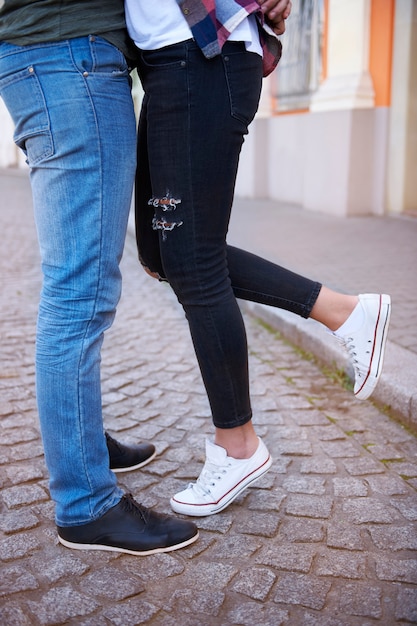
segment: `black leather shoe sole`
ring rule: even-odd
[[[99,550],[119,552],[140,556],[173,551],[187,546],[195,542],[199,535],[198,530],[194,523],[178,519],[174,517],[156,513],[139,504],[129,495],[124,495],[119,503],[96,521],[80,526],[58,527],[58,538],[60,543],[69,548],[81,550]]]
[[[132,465],[117,467],[117,462],[110,459],[110,469],[115,473],[120,473],[132,471],[143,467],[152,461],[156,456],[156,449],[146,459]],[[139,443],[138,447],[141,445]],[[145,445],[147,444],[142,444]]]

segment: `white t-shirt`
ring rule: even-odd
[[[126,21],[129,33],[138,48],[145,50],[154,50],[192,38],[192,34],[181,12],[176,0],[159,0],[152,2],[145,0],[141,1],[135,0],[125,0]],[[256,52],[262,56],[262,50],[259,39],[255,16],[251,15],[243,20],[231,34],[229,38],[230,41],[245,41],[247,51]]]

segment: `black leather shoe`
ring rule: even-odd
[[[155,445],[148,443],[142,443],[128,446],[117,441],[106,432],[105,433],[110,461],[110,468],[113,472],[118,473],[130,471],[141,468],[150,462],[156,455]]]
[[[102,550],[127,553],[140,556],[176,550],[191,544],[198,539],[198,530],[194,523],[154,512],[137,503],[130,494],[125,494],[117,505],[113,507],[99,519],[85,525],[66,527],[57,527],[59,542],[69,548],[84,550]]]

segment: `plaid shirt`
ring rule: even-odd
[[[281,43],[275,36],[268,33],[263,27],[263,15],[256,0],[176,0],[192,32],[193,36],[206,58],[211,58],[220,54],[222,46],[227,40],[231,32],[249,15],[254,13],[257,15],[260,40],[263,51],[263,64],[264,76],[270,74],[278,64],[282,48]]]

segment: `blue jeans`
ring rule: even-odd
[[[51,496],[56,503],[56,520],[60,527],[87,523],[99,517],[120,500],[122,494],[109,467],[109,458],[103,431],[100,378],[100,353],[104,332],[112,324],[121,289],[120,261],[123,249],[134,178],[136,159],[135,119],[130,87],[130,77],[124,56],[118,49],[99,37],[91,36],[59,42],[19,47],[0,41],[0,93],[15,123],[15,142],[26,153],[30,171],[35,218],[42,262],[43,282],[37,327],[36,370],[37,398],[46,463],[49,471]]]
[[[247,346],[245,329],[236,297],[280,307],[308,317],[319,293],[321,285],[247,252],[227,245],[226,241],[240,152],[248,127],[257,110],[262,82],[262,62],[260,56],[246,51],[243,43],[226,42],[221,55],[207,61],[193,40],[160,49],[141,52],[139,71],[145,92],[139,125],[138,168],[136,191],[136,218],[139,255],[143,264],[169,281],[185,311],[216,428],[231,428],[245,424],[252,416],[249,391]]]

